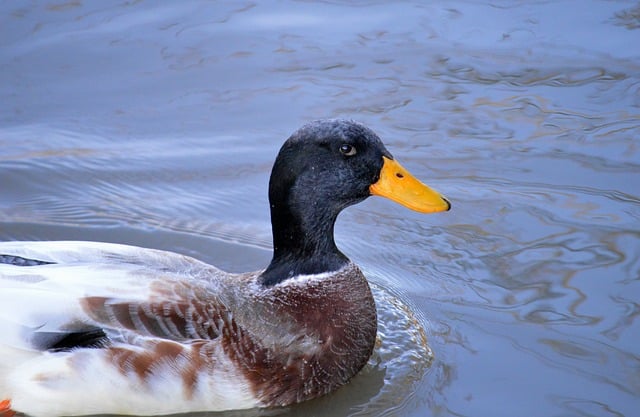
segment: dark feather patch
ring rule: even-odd
[[[41,265],[54,264],[55,262],[42,261],[40,260],[26,258],[18,256],[10,255],[0,254],[0,264],[8,264],[18,266],[34,266]]]
[[[33,343],[34,347],[40,350],[53,351],[57,352],[62,351],[69,351],[78,348],[101,348],[108,345],[109,340],[103,329],[96,327],[92,327],[83,330],[66,333],[42,332],[38,332],[34,334]]]

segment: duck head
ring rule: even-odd
[[[315,274],[337,270],[350,261],[335,245],[333,229],[337,216],[344,208],[357,203],[372,195],[383,196],[416,211],[428,213],[450,210],[451,205],[444,197],[415,178],[393,158],[380,139],[373,131],[359,123],[348,120],[319,120],[300,127],[282,146],[275,161],[270,178],[269,193],[274,251],[273,259],[261,278],[263,285],[274,285],[293,276]]]

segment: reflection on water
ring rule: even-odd
[[[324,2],[221,3],[192,0],[178,3],[116,2],[1,3],[0,15],[0,239],[86,239],[134,244],[182,252],[234,272],[264,267],[270,258],[270,231],[266,190],[271,164],[281,142],[302,122],[321,117],[354,117],[378,131],[394,155],[416,175],[452,199],[453,211],[426,217],[375,197],[341,215],[336,231],[339,247],[360,265],[373,283],[381,317],[381,342],[369,366],[349,386],[328,397],[286,409],[237,412],[237,416],[283,415],[634,416],[640,404],[640,146],[640,57],[636,45],[640,18],[637,1],[572,1]]]

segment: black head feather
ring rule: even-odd
[[[271,285],[293,276],[304,274],[312,274],[337,270],[349,261],[335,246],[333,230],[335,222],[340,211],[367,198],[370,194],[369,187],[378,180],[384,156],[393,159],[377,135],[365,126],[349,120],[321,120],[307,124],[295,132],[283,145],[276,159],[270,179],[269,192],[274,249],[274,256],[269,266],[262,276],[262,282],[266,285]]]

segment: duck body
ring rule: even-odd
[[[284,405],[323,395],[346,383],[369,359],[376,336],[376,310],[366,279],[355,265],[350,263],[334,273],[303,276],[266,287],[259,282],[260,273],[228,274],[195,259],[167,252],[113,244],[85,242],[16,242],[0,244],[0,252],[25,259],[36,259],[52,263],[28,266],[3,265],[0,277],[2,316],[0,320],[0,393],[11,400],[12,408],[33,416],[77,415],[102,413],[146,415]]]
[[[367,281],[360,270],[334,245],[333,228],[339,211],[374,194],[385,196],[420,212],[448,211],[450,204],[399,166],[372,131],[357,123],[341,120],[311,122],[293,134],[281,148],[273,168],[269,190],[274,248],[273,259],[265,270],[242,274],[227,273],[190,257],[164,251],[97,242],[0,242],[0,417],[18,412],[37,417],[106,414],[154,415],[288,405],[327,394],[348,382],[366,364],[374,347],[377,326],[375,304]]]

